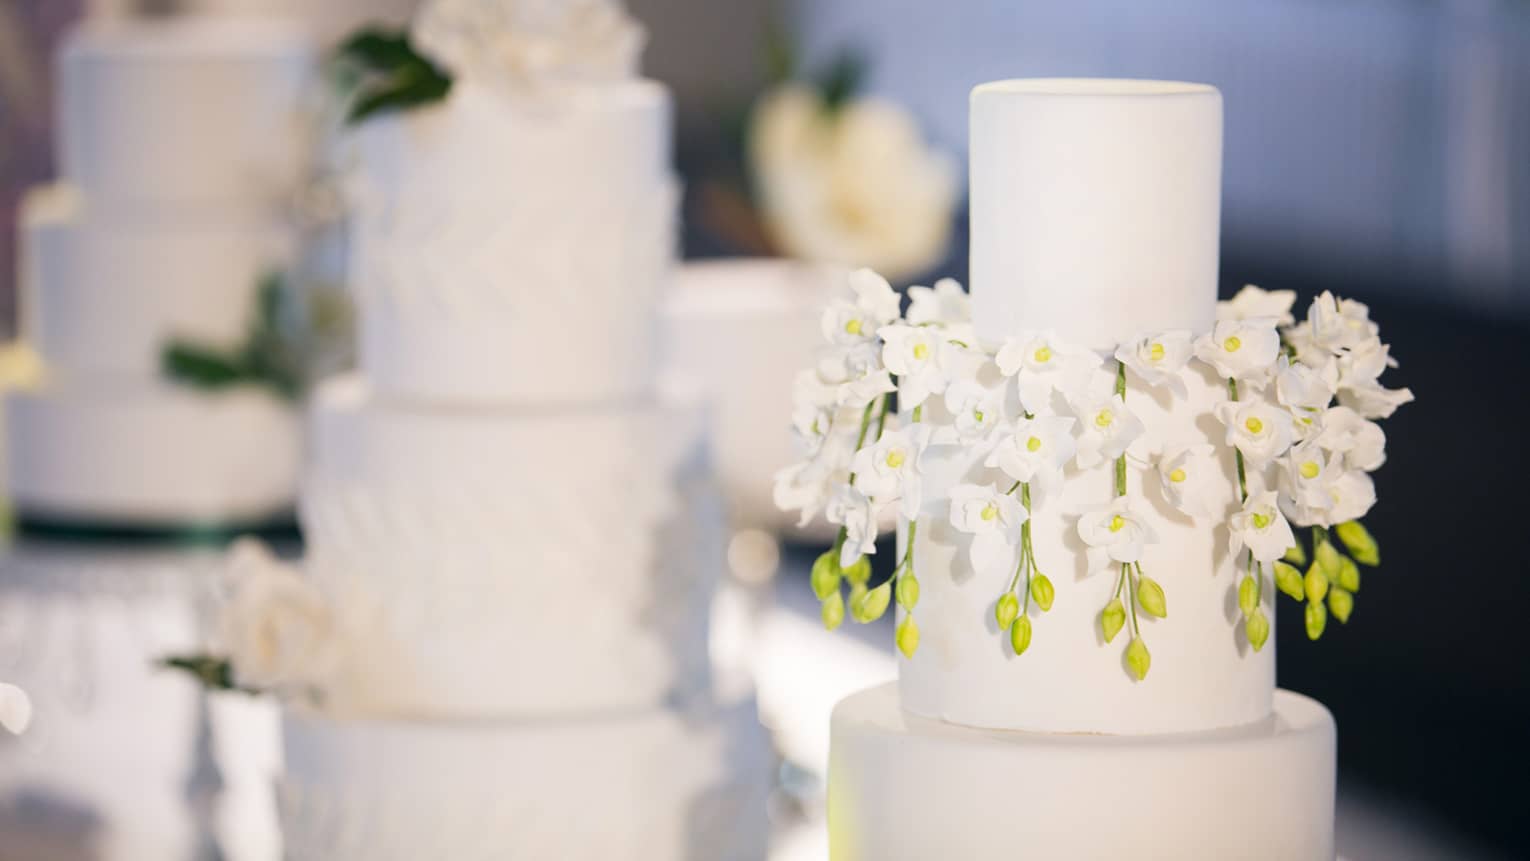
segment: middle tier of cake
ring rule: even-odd
[[[333,379],[319,390],[313,410],[311,459],[300,502],[309,576],[344,614],[345,639],[356,645],[325,701],[335,711],[373,715],[490,717],[553,714],[651,706],[703,690],[709,685],[707,612],[715,581],[723,568],[721,505],[704,457],[702,410],[686,398],[568,409],[454,408],[391,402],[374,395],[360,377]]]

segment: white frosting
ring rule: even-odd
[[[380,392],[433,400],[571,404],[631,398],[649,390],[654,373],[654,310],[674,255],[677,189],[668,167],[670,100],[662,87],[647,81],[575,89],[553,108],[524,105],[462,81],[444,104],[367,121],[354,140],[360,171],[353,188],[353,276],[359,293],[361,370]]]
[[[210,393],[153,381],[114,381],[109,384],[81,380],[56,382],[34,391],[14,391],[5,396],[7,489],[15,507],[26,514],[40,517],[151,526],[185,523],[241,524],[266,520],[291,508],[295,493],[300,459],[299,425],[289,406],[261,389],[246,388]]]
[[[1221,521],[1193,521],[1166,501],[1155,470],[1129,469],[1128,494],[1150,514],[1158,539],[1142,555],[1144,573],[1161,583],[1167,595],[1167,618],[1138,617],[1153,660],[1148,678],[1136,682],[1123,661],[1127,630],[1103,644],[1097,617],[1116,589],[1115,569],[1088,574],[1084,547],[1074,527],[1079,514],[1089,506],[1106,504],[1114,495],[1111,463],[1069,472],[1060,492],[1035,509],[1031,529],[1039,566],[1054,584],[1057,598],[1049,613],[1032,606],[1033,639],[1024,656],[1014,656],[994,619],[995,602],[1008,586],[1012,571],[974,572],[965,550],[970,539],[949,525],[949,488],[969,480],[975,466],[969,448],[933,447],[925,456],[926,500],[915,545],[915,567],[922,589],[915,615],[922,635],[916,656],[899,664],[903,706],[914,713],[972,726],[1051,732],[1149,733],[1185,732],[1253,722],[1268,716],[1274,685],[1274,643],[1254,653],[1242,632],[1236,596],[1239,575]],[[1211,416],[1212,405],[1226,400],[1224,391],[1208,370],[1194,365],[1185,375],[1189,395],[1170,404],[1164,392],[1128,388],[1127,407],[1145,423],[1147,445],[1221,442],[1221,427]],[[1219,446],[1220,479],[1211,482],[1217,512],[1233,506],[1237,482],[1232,450]],[[1268,577],[1262,600],[1266,614],[1273,619],[1276,592]]]
[[[971,96],[971,281],[975,320],[980,336],[997,341],[1026,329],[1049,329],[1067,341],[1103,350],[1139,334],[1177,328],[1206,332],[1213,321],[1217,282],[1222,131],[1221,93],[1207,85],[1157,81],[1044,79],[994,82],[976,87]]]
[[[22,335],[55,371],[65,374],[88,373],[153,377],[159,374],[162,349],[174,337],[225,347],[239,343],[248,329],[257,281],[287,260],[292,236],[280,223],[265,219],[252,220],[123,218],[103,221],[91,218],[79,197],[66,187],[52,187],[36,197],[40,205],[29,206],[22,236],[30,271],[24,282]]]
[[[1334,860],[1335,728],[1331,715],[1318,702],[1286,691],[1278,693],[1272,717],[1245,727],[1203,733],[1130,737],[1002,733],[965,728],[909,716],[898,707],[897,690],[889,683],[842,700],[833,715],[829,784],[830,852],[837,861],[937,858],[1277,858],[1286,861]]]
[[[764,857],[770,753],[751,702],[739,706],[688,713],[663,709],[540,722],[430,722],[338,721],[311,713],[289,711],[285,723],[286,773],[279,785],[286,857],[298,861],[382,861],[433,858],[473,861],[508,858],[556,858],[574,861],[620,861],[624,859],[755,859]]]
[[[314,408],[310,462],[301,505],[309,574],[347,614],[348,639],[357,644],[355,662],[340,673],[328,702],[353,713],[434,716],[558,714],[653,705],[708,684],[706,608],[723,565],[719,505],[699,459],[700,412],[687,404],[589,407],[585,409],[433,408],[379,400],[356,378],[342,378],[321,386]]]
[[[81,187],[96,213],[110,211],[134,219],[154,210],[180,210],[190,207],[243,211],[283,204],[301,171],[306,143],[297,111],[315,59],[301,29],[274,21],[224,21],[189,18],[88,24],[70,33],[59,56],[59,161],[64,179]]]

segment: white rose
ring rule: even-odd
[[[647,35],[618,0],[561,0],[551,3],[540,0],[426,0],[412,23],[411,36],[421,52],[456,75],[513,93],[529,92],[550,83],[582,81],[612,81],[633,76]]]
[[[276,560],[260,542],[243,539],[231,548],[227,565],[234,593],[222,609],[220,621],[221,638],[229,653],[237,683],[242,687],[293,691],[322,686],[338,662],[339,639],[332,608],[322,594],[290,566]]]

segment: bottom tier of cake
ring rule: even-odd
[[[894,683],[849,696],[833,713],[829,795],[831,857],[837,861],[949,858],[1050,858],[1095,859],[1245,858],[1326,861],[1334,860],[1335,725],[1329,712],[1313,699],[1277,690],[1272,718],[1251,725],[1197,733],[1136,736],[1019,733],[966,728],[904,713]]]
[[[284,722],[285,773],[278,786],[286,858],[296,861],[536,859],[757,861],[766,854],[766,804],[774,758],[751,701],[726,708],[658,709],[559,720],[458,722],[338,720],[311,712],[289,711]]]
[[[292,510],[301,458],[300,423],[288,405],[263,390],[247,387],[220,392],[203,392],[156,382],[53,385],[6,395],[6,490],[19,513],[30,518],[74,525],[147,527],[256,525]]]

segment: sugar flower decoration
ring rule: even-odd
[[[920,405],[931,395],[943,392],[947,384],[947,373],[942,353],[959,348],[947,343],[938,330],[931,327],[896,324],[883,327],[877,331],[884,343],[883,362],[887,370],[898,378],[899,404],[900,409],[911,409]]]
[[[235,543],[228,554],[227,569],[233,592],[221,613],[219,628],[240,686],[276,690],[301,690],[322,685],[338,661],[338,632],[333,610],[324,595],[290,566],[277,560],[261,542],[245,538]]]
[[[1229,522],[1231,550],[1235,557],[1246,547],[1257,562],[1268,564],[1283,556],[1296,542],[1291,527],[1277,505],[1277,493],[1273,491],[1263,491],[1251,495],[1240,510],[1233,515]]]
[[[777,471],[773,477],[773,501],[778,508],[788,511],[800,509],[799,528],[807,526],[829,503],[836,487],[848,479],[848,466],[839,470],[831,459],[820,457],[789,465]],[[848,451],[845,456],[847,462],[850,455]]]
[[[898,297],[885,278],[868,269],[859,269],[850,274],[848,285],[850,296],[831,303],[823,315],[821,326],[824,337],[832,344],[850,347],[873,342],[878,329],[891,323],[899,317],[900,310]]]
[[[1003,376],[1015,378],[1022,405],[1026,411],[1035,414],[1049,413],[1050,399],[1054,392],[1069,393],[1086,383],[1091,373],[1100,363],[1099,357],[1091,351],[1067,344],[1049,333],[1028,333],[1009,339],[997,352],[995,361]]]
[[[1216,418],[1226,427],[1225,443],[1238,449],[1250,464],[1257,467],[1269,463],[1286,452],[1293,442],[1293,421],[1289,413],[1261,399],[1220,403],[1215,409]]]
[[[1275,389],[1277,401],[1298,415],[1319,412],[1329,405],[1338,389],[1339,379],[1339,364],[1330,356],[1317,363],[1293,362],[1284,354],[1277,359],[1275,378]]]
[[[1330,457],[1316,441],[1310,441],[1291,449],[1281,462],[1279,481],[1281,492],[1290,498],[1300,508],[1323,510],[1332,507],[1333,500],[1328,491],[1328,486],[1334,479],[1336,471],[1330,467]]]
[[[1245,320],[1257,318],[1272,318],[1280,325],[1284,326],[1294,324],[1294,317],[1291,312],[1296,296],[1294,291],[1286,290],[1268,291],[1253,285],[1246,285],[1230,300],[1217,302],[1217,320]]]
[[[972,536],[968,555],[975,571],[984,572],[1013,570],[1016,562],[1015,554],[1021,540],[1023,526],[1029,515],[1015,495],[1005,493],[990,485],[963,484],[953,488],[950,493],[950,523],[955,529]]]
[[[920,424],[908,430],[886,430],[874,445],[862,449],[855,454],[851,467],[861,490],[872,499],[880,503],[899,501],[901,515],[911,519],[917,517],[922,501],[922,458],[928,442],[929,430]]]
[[[1319,421],[1319,430],[1315,438],[1318,444],[1326,450],[1343,456],[1346,467],[1369,472],[1378,469],[1385,461],[1386,436],[1379,424],[1364,418],[1354,410],[1345,406],[1334,406],[1325,411]]]
[[[1064,466],[1075,455],[1076,443],[1071,433],[1076,421],[1068,417],[1042,416],[1018,421],[1012,433],[1006,436],[984,462],[986,466],[999,468],[1014,481],[1031,484],[1034,504],[1039,505],[1061,479]]]
[[[1267,378],[1280,350],[1280,337],[1276,329],[1275,318],[1268,317],[1217,321],[1212,331],[1195,342],[1195,356],[1212,366],[1220,377],[1249,382],[1259,387]]]
[[[955,279],[945,278],[936,282],[934,287],[912,286],[908,289],[910,304],[906,317],[908,323],[915,326],[936,325],[947,329],[958,328],[964,329],[971,323],[971,310],[969,296]]]
[[[1350,299],[1338,300],[1331,292],[1325,291],[1313,301],[1309,309],[1307,320],[1311,342],[1320,348],[1336,353],[1357,347],[1366,342],[1376,338],[1379,330],[1376,324],[1369,319],[1369,310],[1365,304]]]
[[[1004,421],[1004,389],[984,385],[972,379],[957,379],[948,386],[944,394],[944,404],[951,417],[951,426],[938,429],[933,440],[938,443],[971,445],[985,443],[994,438]]]
[[[1112,393],[1099,397],[1069,401],[1081,430],[1076,443],[1076,458],[1079,468],[1089,468],[1105,461],[1113,460],[1125,453],[1128,447],[1144,433],[1145,427],[1142,421],[1128,409],[1123,396]]]
[[[0,683],[0,726],[15,736],[24,732],[30,724],[33,716],[33,705],[27,693],[21,688],[12,684]]]
[[[845,531],[845,540],[841,547],[840,566],[844,568],[849,567],[864,555],[874,555],[877,535],[877,516],[871,500],[852,485],[846,483],[838,486],[826,510],[826,518],[829,522],[843,526]]]
[[[1079,517],[1076,528],[1078,536],[1087,546],[1088,567],[1090,572],[1105,570],[1113,563],[1131,563],[1139,561],[1145,545],[1155,543],[1157,538],[1147,521],[1135,512],[1128,497],[1117,497],[1108,504],[1092,508]]]
[[[1166,447],[1159,457],[1156,470],[1166,499],[1179,511],[1196,518],[1208,517],[1214,513],[1214,489],[1223,476],[1215,457],[1215,449],[1211,445],[1202,443]]]
[[[1193,342],[1191,334],[1186,331],[1171,331],[1157,335],[1140,337],[1121,345],[1114,356],[1150,387],[1165,387],[1183,398],[1186,392],[1182,372],[1193,353]]]
[[[413,21],[411,34],[420,51],[458,76],[513,93],[534,91],[549,84],[617,80],[634,75],[647,35],[618,0],[562,0],[550,3],[542,0],[426,0]]]

